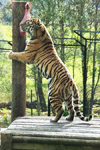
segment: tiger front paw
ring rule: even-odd
[[[8,56],[9,59],[12,59],[13,53],[14,52],[10,52]]]
[[[26,46],[30,41],[31,40],[26,40]]]

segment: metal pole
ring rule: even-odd
[[[48,97],[48,116],[50,116],[50,101]]]
[[[83,76],[83,115],[86,116],[86,112],[87,98],[87,92],[86,88],[87,82],[87,40],[85,40],[84,54],[84,63]]]
[[[31,106],[32,106],[32,89],[31,91]],[[31,116],[33,116],[33,112],[32,107],[31,107]]]

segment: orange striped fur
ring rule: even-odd
[[[30,35],[30,40],[28,41],[24,52],[12,52],[9,54],[9,58],[12,59],[20,61],[26,63],[31,63],[35,62],[37,67],[40,69],[43,74],[48,80],[49,84],[49,88],[48,95],[52,106],[56,111],[56,116],[54,120],[50,120],[53,122],[57,122],[60,118],[62,115],[64,111],[62,107],[62,103],[64,102],[66,107],[69,111],[70,116],[66,119],[73,122],[75,112],[75,110],[77,115],[81,120],[88,121],[92,119],[92,115],[91,114],[89,118],[85,118],[85,117],[81,115],[79,107],[79,93],[76,85],[74,81],[66,67],[59,57],[54,47],[53,42],[45,26],[40,20],[36,19],[29,19],[31,20],[26,20],[26,21],[20,24],[21,28],[21,29],[23,32],[27,31]]]

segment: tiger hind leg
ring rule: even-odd
[[[66,118],[67,121],[73,121],[74,119],[74,112],[75,114],[74,110],[71,110],[70,113],[69,117]]]
[[[72,96],[72,95],[66,100],[68,101],[64,101],[65,103],[66,108],[67,107],[70,114],[68,115],[70,116],[65,119],[68,121],[73,121],[74,120],[74,116],[75,112],[73,107]]]
[[[50,122],[56,122],[54,123],[58,122],[58,121],[61,117],[64,111],[62,108],[58,113],[57,111],[55,118],[50,120]]]
[[[55,122],[56,123],[61,117],[64,111],[62,107],[62,102],[59,102],[61,101],[57,99],[55,100],[50,100],[52,107],[56,110],[56,114],[55,118],[50,120],[51,122]]]

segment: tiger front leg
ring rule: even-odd
[[[74,119],[74,115],[75,113],[73,109],[72,110],[71,108],[69,117],[66,118],[67,121],[73,121]]]
[[[10,60],[11,59],[20,61],[24,63],[33,63],[32,56],[30,55],[29,57],[28,54],[25,52],[10,52],[8,56]]]
[[[18,60],[18,56],[16,54],[18,53],[14,52],[10,52],[8,56],[9,59]]]

